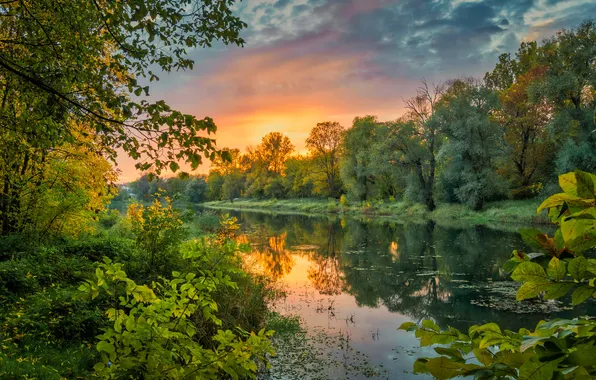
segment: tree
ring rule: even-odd
[[[315,164],[324,175],[327,188],[328,195],[334,197],[339,196],[339,173],[340,149],[346,129],[337,122],[323,122],[317,124],[310,132],[306,141],[306,145],[314,159]]]
[[[271,132],[263,137],[262,140],[257,149],[259,157],[264,161],[266,168],[269,172],[281,174],[283,171],[285,162],[289,156],[294,151],[294,147],[293,145],[288,137],[278,132]]]
[[[309,197],[315,194],[315,181],[317,184],[326,183],[325,178],[320,178],[322,173],[313,174],[312,168],[314,165],[311,158],[300,156],[290,158],[286,162],[286,166],[283,177],[285,190],[287,194],[293,197]],[[327,189],[326,185],[323,189],[319,189],[321,194],[325,193]]]
[[[195,203],[199,203],[203,202],[207,200],[208,192],[208,186],[205,178],[201,176],[197,176],[192,179],[186,186],[185,191],[186,196],[189,201]]]
[[[412,166],[420,185],[423,201],[429,211],[433,211],[436,207],[433,195],[435,179],[436,165],[436,155],[440,147],[441,139],[439,135],[438,125],[430,120],[435,110],[438,102],[444,89],[442,85],[433,85],[431,90],[425,80],[422,80],[422,85],[417,90],[417,95],[410,99],[404,101],[405,107],[408,111],[406,118],[412,121],[414,128],[410,128],[412,135],[403,137],[402,143],[396,147],[404,154],[405,162]]]
[[[528,89],[537,81],[541,79],[545,71],[545,67],[536,67],[518,76],[515,82],[501,92],[500,97],[501,109],[496,114],[499,121],[504,128],[504,135],[508,159],[504,173],[516,187],[526,187],[531,185],[535,178],[549,178],[552,159],[551,154],[555,149],[550,136],[546,128],[550,118],[550,105],[543,101],[531,102],[528,95]]]
[[[559,174],[577,168],[589,171],[596,171],[596,136],[593,132],[596,128],[594,117],[596,106],[596,67],[593,62],[596,55],[596,21],[586,21],[576,29],[559,31],[556,36],[545,41],[541,47],[542,54],[540,63],[548,67],[542,80],[530,89],[531,98],[535,100],[544,98],[552,105],[554,116],[550,124],[558,143],[561,147],[558,153],[556,163]]]
[[[376,117],[368,115],[363,117],[355,117],[352,128],[347,131],[344,138],[342,162],[340,170],[341,177],[350,196],[361,201],[365,201],[371,197],[371,191],[370,187],[374,184],[374,180],[370,172],[370,155],[368,149],[374,142],[375,130],[379,123]]]
[[[239,149],[233,149],[225,148],[211,160],[211,169],[217,171],[223,175],[228,175],[233,171],[239,169],[241,170],[243,157]]]
[[[213,41],[243,45],[239,32],[245,25],[229,10],[234,1],[164,0],[135,0],[120,2],[102,0],[57,2],[53,0],[19,0],[0,3],[0,119],[0,216],[3,235],[10,232],[20,223],[17,219],[22,205],[23,189],[29,186],[28,179],[37,187],[47,180],[43,175],[50,154],[67,145],[75,146],[85,141],[90,151],[114,161],[118,150],[123,150],[136,160],[138,169],[159,172],[167,168],[175,172],[179,169],[178,161],[187,161],[194,170],[200,164],[202,155],[214,156],[216,151],[213,139],[207,137],[217,128],[211,118],[201,119],[173,110],[163,101],[153,103],[141,98],[149,95],[149,83],[159,79],[154,70],[167,71],[192,68],[194,62],[187,57],[187,49],[210,46]]]
[[[461,202],[469,204],[475,210],[482,210],[485,201],[503,193],[503,184],[499,177],[495,175],[498,163],[503,151],[502,142],[502,130],[499,124],[492,117],[498,106],[498,99],[495,92],[485,87],[477,85],[473,80],[458,80],[450,84],[433,118],[433,123],[437,123],[448,139],[439,153],[439,157],[447,163],[444,174],[450,181],[456,183],[454,193]]]

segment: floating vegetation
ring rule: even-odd
[[[472,305],[489,308],[497,310],[520,314],[537,313],[549,314],[573,309],[569,306],[566,306],[563,302],[555,300],[548,300],[534,299],[521,302],[517,301],[515,297],[519,284],[511,281],[497,281],[493,282],[474,284],[462,284],[457,287],[461,289],[474,289],[482,293],[470,301]]]
[[[317,380],[341,378],[345,379],[389,377],[388,369],[371,365],[369,356],[353,348],[350,334],[346,330],[331,334],[322,328],[309,328],[308,333],[304,329],[290,334],[276,334],[273,342],[278,355],[271,357],[272,369],[259,375],[259,379],[273,380],[292,379]]]

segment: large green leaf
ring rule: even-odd
[[[446,357],[441,356],[441,357],[429,359],[426,364],[426,368],[430,373],[433,376],[437,379],[448,379],[456,377],[462,374],[463,365],[461,363],[455,362]]]
[[[566,194],[577,197],[578,196],[577,189],[577,182],[575,173],[572,172],[560,175],[559,176],[559,184],[562,189]]]
[[[538,229],[534,228],[523,228],[525,229],[520,229],[520,233],[523,240],[526,244],[535,249],[544,249],[543,245],[539,239],[539,236],[544,235],[544,233]]]
[[[511,276],[512,279],[519,282],[541,282],[543,283],[549,281],[549,279],[543,268],[538,264],[531,262],[526,261],[519,264],[513,272]]]
[[[547,299],[556,299],[560,298],[564,296],[574,287],[574,283],[568,282],[560,282],[554,283],[549,285],[546,291],[544,298]]]
[[[566,266],[565,262],[558,259],[557,257],[553,257],[550,261],[548,266],[547,269],[547,273],[552,279],[556,281],[560,281],[564,278],[566,271]]]
[[[574,306],[582,303],[592,296],[594,292],[594,288],[589,286],[590,285],[585,285],[576,289],[572,294],[572,303]]]
[[[544,201],[542,203],[537,209],[537,213],[540,213],[544,209],[549,209],[555,207],[561,206],[566,202],[579,200],[581,198],[565,193],[558,193],[548,198]]]
[[[578,170],[576,170],[574,174],[575,174],[576,180],[577,195],[582,198],[587,198],[596,199],[596,176],[592,174]]]
[[[516,300],[520,301],[523,300],[536,297],[542,292],[548,291],[552,283],[549,281],[535,282],[531,281],[529,282],[525,282],[518,290],[516,296]]]
[[[540,362],[537,357],[533,357],[523,365],[520,369],[519,380],[552,380],[554,372],[557,367],[559,360],[555,361],[544,362]]]
[[[568,272],[576,281],[580,281],[585,278],[586,273],[588,265],[588,260],[582,256],[579,256],[570,261],[568,265]]]

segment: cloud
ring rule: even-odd
[[[218,145],[239,148],[257,144],[265,133],[278,130],[289,135],[298,149],[302,148],[309,130],[319,121],[337,120],[349,127],[353,117],[368,114],[378,115],[382,119],[396,118],[403,110],[402,99],[412,96],[421,77],[437,82],[460,76],[481,76],[493,67],[500,53],[516,51],[521,40],[540,39],[551,35],[558,29],[578,25],[586,15],[596,14],[596,4],[589,0],[322,0],[244,0],[235,4],[234,10],[249,26],[242,34],[247,43],[245,48],[217,45],[213,48],[192,52],[196,62],[195,71],[162,76],[162,81],[151,89],[154,97],[167,100],[173,107],[200,117],[208,115],[214,118],[219,127],[217,135]]]

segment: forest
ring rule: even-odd
[[[299,154],[288,137],[276,131],[263,136],[261,143],[244,151],[217,147],[215,120],[180,111],[151,96],[153,85],[178,71],[193,70],[195,49],[246,45],[241,33],[250,26],[235,14],[234,0],[0,0],[0,379],[252,379],[275,375],[276,355],[283,357],[280,341],[288,329],[306,340],[300,317],[280,314],[274,302],[288,297],[275,278],[286,268],[269,255],[263,260],[279,272],[258,271],[246,263],[256,248],[237,216],[194,209],[197,203],[222,200],[320,198],[344,205],[407,201],[431,211],[444,203],[459,203],[477,212],[494,200],[540,199],[537,211],[552,223],[550,235],[532,227],[520,230],[524,244],[499,269],[489,268],[490,274],[510,276],[516,284],[517,302],[537,302],[564,299],[574,307],[596,299],[596,174],[596,132],[596,22],[588,20],[541,42],[523,42],[515,55],[504,54],[483,79],[461,78],[434,85],[423,79],[416,94],[402,102],[406,112],[396,121],[380,121],[374,116],[356,117],[350,129],[331,120],[314,125],[306,141],[308,153]],[[454,232],[435,228],[434,222],[393,226],[374,236],[372,224],[334,219],[328,231],[296,228],[296,233],[326,242],[343,240],[355,249],[342,259],[335,248],[313,256],[318,267],[308,273],[320,293],[351,292],[359,306],[389,305],[388,310],[416,316],[418,322],[392,323],[391,330],[409,337],[412,331],[422,347],[432,346],[438,357],[417,357],[411,371],[441,379],[466,376],[482,379],[587,379],[596,376],[596,325],[592,317],[540,321],[534,330],[509,331],[495,322],[456,328],[445,324],[447,308],[436,292],[447,294],[462,283],[440,283],[437,255],[424,259],[433,263],[433,271],[422,275],[408,266],[407,257],[432,254],[436,247],[424,245],[436,239],[439,247],[452,246]],[[136,170],[144,175],[134,183],[120,184],[118,162],[125,156],[134,160]],[[370,262],[379,262],[395,282],[368,281]],[[284,233],[263,238],[260,246],[274,246],[270,253],[286,254]],[[384,257],[376,251],[358,252],[361,237],[367,246],[383,238]],[[421,291],[434,290],[432,313],[427,313]],[[325,279],[329,265],[343,268],[333,284]],[[193,174],[207,159],[212,164],[208,175]],[[303,367],[307,349],[297,355],[290,367]],[[467,245],[486,238],[477,225]],[[396,233],[411,244],[400,247],[399,239],[388,241]],[[294,249],[314,249],[315,245],[296,245]],[[500,244],[488,241],[483,252]],[[453,267],[461,260],[452,254]],[[354,323],[353,315],[341,322]]]
[[[333,121],[321,122],[312,128],[306,141],[308,153],[299,155],[288,137],[278,132],[266,134],[259,145],[247,147],[244,154],[238,149],[227,149],[213,160],[209,174],[190,179],[185,184],[175,178],[150,181],[147,174],[130,185],[138,200],[143,200],[159,189],[165,189],[171,194],[185,195],[193,202],[236,199],[339,198],[344,194],[350,202],[401,201],[424,204],[430,212],[440,203],[460,203],[480,211],[487,202],[506,199],[524,199],[556,193],[557,175],[577,169],[596,172],[596,129],[595,120],[596,96],[593,83],[596,73],[593,60],[596,43],[596,23],[588,20],[575,29],[561,31],[556,35],[541,42],[523,42],[515,55],[502,54],[493,70],[486,73],[483,79],[461,78],[433,85],[423,79],[416,94],[402,102],[406,112],[398,120],[382,121],[371,115],[355,117],[349,129]]]

